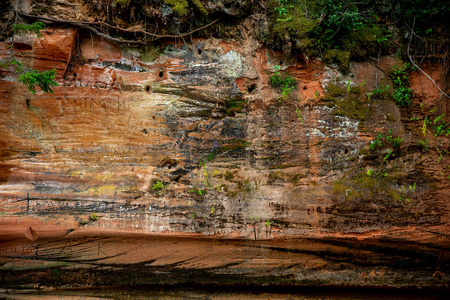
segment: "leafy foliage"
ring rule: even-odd
[[[371,142],[369,146],[371,150],[376,150],[374,149],[379,148],[383,147],[383,139],[394,148],[395,152],[398,152],[402,143],[404,140],[404,138],[400,136],[394,137],[392,128],[390,129],[385,137],[382,133],[377,133],[377,138]],[[388,159],[393,153],[391,150],[385,158],[384,161]]]
[[[166,186],[165,185],[163,181],[155,181],[157,182],[153,184],[152,188],[156,191],[159,196],[161,196]]]
[[[17,33],[21,33],[34,34],[41,38],[44,36],[39,32],[44,28],[45,28],[45,24],[41,22],[34,22],[36,23],[28,24],[23,24],[21,23],[13,24],[12,30],[17,34]]]
[[[408,63],[406,63],[402,66],[394,66],[390,71],[390,77],[392,78],[394,86],[394,92],[393,96],[398,106],[404,106],[408,107],[411,106],[412,90],[410,89],[410,85],[408,77],[408,72],[412,69]]]
[[[404,139],[402,137],[398,136],[397,137],[393,137],[392,129],[390,129],[386,137],[387,142],[395,149],[399,149],[401,144],[402,143]]]
[[[36,87],[39,87],[44,93],[54,93],[51,87],[58,86],[58,84],[55,80],[56,70],[54,69],[40,72],[26,67],[19,61],[14,56],[13,46],[11,44],[10,57],[0,62],[0,67],[6,68],[11,67],[13,68],[15,72],[19,74],[18,81],[27,86],[29,92],[36,95]],[[45,24],[41,22],[36,22],[31,24],[23,24],[21,23],[13,24],[12,29],[15,34],[21,33],[34,34],[41,38],[44,36],[39,32],[45,27]]]
[[[96,213],[92,213],[89,218],[90,221],[96,221],[100,218]]]
[[[450,124],[445,122],[445,114],[441,114],[433,120],[432,127],[431,125],[432,128],[435,132],[435,137],[443,135],[449,136],[450,134]]]
[[[276,88],[281,89],[282,95],[282,100],[286,99],[287,95],[292,92],[292,90],[296,87],[297,83],[296,79],[292,77],[289,75],[284,75],[286,74],[280,75],[279,69],[280,71],[280,66],[276,66],[275,68],[276,72],[271,76],[271,85]]]
[[[199,195],[200,196],[202,196],[206,194],[207,192],[206,190],[198,188],[199,187],[194,187],[194,188],[189,190],[190,193],[195,193]]]
[[[377,98],[381,99],[382,98],[386,95],[389,88],[389,86],[387,85],[383,86],[380,86],[373,90],[372,92],[372,96],[373,98]]]
[[[51,87],[58,86],[58,82],[54,81],[56,73],[55,69],[44,71],[40,72],[36,70],[32,70],[19,75],[18,81],[27,86],[29,93],[30,91],[33,95],[36,94],[36,86],[38,86],[43,92],[48,93],[54,93]]]
[[[378,133],[377,136],[377,138],[371,142],[369,147],[370,147],[371,150],[375,150],[378,147],[382,147],[383,145],[381,140],[383,139],[383,135],[380,133]]]
[[[13,67],[15,72],[17,73],[21,73],[23,71],[24,67],[24,65],[14,57],[12,57],[10,58],[0,62],[0,67],[3,68]]]

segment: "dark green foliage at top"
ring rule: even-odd
[[[409,50],[414,54],[423,54],[429,48],[437,49],[443,53],[446,48],[442,46],[448,38],[448,29],[443,29],[446,25],[450,25],[450,1],[444,0],[364,0],[360,1],[342,0],[269,0],[268,5],[268,15],[270,19],[269,30],[265,40],[271,47],[282,49],[286,56],[300,52],[310,56],[322,56],[325,63],[337,63],[344,73],[349,73],[349,61],[354,60],[364,60],[386,54],[402,53],[406,60],[406,50],[412,31],[415,38],[416,47]],[[406,99],[400,100],[401,105],[408,105]],[[400,30],[394,32],[392,24]]]
[[[392,33],[375,24],[376,15],[366,9],[363,2],[353,2],[346,0],[308,0],[304,1],[288,0],[270,0],[268,6],[271,25],[266,41],[270,44],[281,49],[285,52],[298,50],[309,55],[323,55],[328,62],[337,62],[343,72],[348,72],[349,59],[366,59],[370,56],[376,56],[381,53],[389,51],[388,40]]]
[[[415,31],[419,30],[419,34],[424,32],[434,26],[445,24],[449,25],[450,21],[448,17],[450,14],[450,1],[446,0],[365,0],[368,9],[372,10],[374,14],[382,17],[386,17],[394,21],[398,21],[398,25],[409,24],[410,28],[414,22]]]
[[[40,87],[43,92],[48,93],[54,93],[52,89],[53,86],[58,86],[57,82],[54,81],[56,73],[55,69],[40,72],[35,70],[28,71],[18,76],[18,81],[27,86],[29,93],[30,91],[33,95],[36,94],[36,86]]]

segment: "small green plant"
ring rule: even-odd
[[[387,136],[386,135],[386,139],[391,146],[395,149],[399,149],[401,144],[402,143],[404,139],[402,137],[398,136],[395,138],[394,138],[392,133],[392,129],[390,129]]]
[[[207,161],[211,161],[214,160],[214,159],[216,155],[216,150],[213,150],[208,154]]]
[[[158,192],[156,193],[160,196],[161,196],[163,191],[165,187],[164,183],[162,182],[164,181],[157,181],[157,182],[153,184],[152,188],[154,188],[152,189]]]
[[[209,177],[209,173],[207,169],[207,163],[206,161],[204,162],[200,162],[198,166],[201,167],[204,175],[204,186],[207,187],[212,187],[210,186]]]
[[[385,96],[389,88],[389,85],[382,86],[382,85],[377,88],[373,90],[371,94],[373,98],[379,98],[377,99],[383,98],[384,94]]]
[[[94,222],[98,220],[100,218],[96,213],[92,213],[89,218],[89,220]]]
[[[449,123],[445,123],[445,114],[441,114],[433,120],[432,127],[431,125],[432,128],[435,132],[435,137],[443,135],[449,136],[450,134],[450,125]]]
[[[371,176],[374,174],[374,170],[373,169],[369,169],[366,171],[366,175],[370,177]]]
[[[420,140],[417,142],[418,146],[422,147],[425,152],[428,150],[429,140],[425,140],[425,141]]]
[[[441,162],[445,154],[449,154],[450,152],[444,149],[440,150],[439,147],[436,146],[436,149],[439,154],[439,157],[437,161],[438,163]]]
[[[213,206],[212,205],[210,212],[211,215],[213,215],[215,211],[215,207]]]
[[[201,196],[205,195],[207,192],[208,191],[199,188],[195,186],[194,188],[189,190],[190,193],[195,193]]]
[[[427,125],[429,122],[429,121],[428,117],[425,117],[423,121],[422,130],[422,135],[425,136],[427,132]]]
[[[304,123],[304,118],[303,120],[302,112],[300,108],[296,107],[296,111],[298,119],[303,123]]]
[[[285,100],[288,94],[290,94],[297,84],[297,82],[294,78],[289,75],[280,75],[280,66],[277,66],[274,68],[276,72],[271,76],[271,85],[277,89],[281,89],[282,96],[279,100],[281,103],[281,100]]]
[[[275,221],[273,221],[269,219],[267,220],[266,221],[265,226],[269,228],[271,227],[274,222]]]
[[[377,136],[377,138],[370,143],[370,146],[369,146],[371,150],[375,150],[378,147],[382,147],[383,145],[381,141],[383,139],[383,135],[380,133],[378,133]]]
[[[348,95],[351,91],[351,80],[349,80],[347,84],[346,91]]]
[[[389,159],[390,156],[392,155],[393,151],[391,150],[390,149],[383,159],[383,163],[384,162]]]
[[[385,169],[381,169],[376,172],[377,177],[382,178],[387,177],[388,175],[387,170]]]

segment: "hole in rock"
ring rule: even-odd
[[[283,65],[283,61],[280,61],[279,64],[280,66]]]
[[[202,49],[198,49],[198,54],[201,55],[202,53]]]
[[[164,75],[163,71],[161,69],[159,72],[159,76],[161,79]]]
[[[422,103],[422,99],[419,99],[419,103]]]
[[[345,148],[344,153],[344,154],[348,154],[349,152],[348,148]]]
[[[73,77],[76,78],[77,77],[77,73],[73,73]]]
[[[30,108],[30,100],[28,99],[26,99],[26,105],[29,110]]]
[[[251,84],[248,88],[248,92],[250,93],[255,90],[257,86],[255,85],[257,84]]]
[[[142,131],[143,133],[147,135],[148,133],[147,129],[144,128]]]
[[[146,86],[145,88],[146,92],[150,92],[150,86]]]
[[[25,51],[32,50],[32,46],[28,44],[16,42],[14,44],[14,49],[21,51]]]
[[[304,85],[303,90],[306,90],[308,88],[305,86]]]
[[[169,158],[167,157],[163,159],[158,165],[159,168],[164,167],[168,167],[170,169],[177,166],[177,163],[175,159]]]

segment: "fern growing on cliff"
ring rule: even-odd
[[[56,73],[55,69],[50,69],[52,70],[44,71],[40,72],[36,70],[32,70],[19,75],[18,81],[27,86],[29,93],[30,91],[33,95],[36,94],[36,86],[40,87],[40,89],[46,93],[54,93],[51,87],[59,85],[54,80]]]
[[[26,66],[16,59],[14,52],[14,34],[22,33],[35,35],[39,38],[44,38],[40,31],[45,27],[45,24],[41,22],[36,22],[31,24],[23,24],[19,23],[13,24],[12,29],[14,33],[11,40],[11,44],[9,46],[9,57],[8,57],[0,62],[0,67],[8,69],[9,68],[13,69],[16,74],[18,74],[18,81],[27,86],[28,91],[34,95],[37,91],[35,87],[39,87],[44,93],[54,93],[51,87],[58,86],[58,84],[55,80],[56,70],[54,69],[43,71],[34,70]]]

